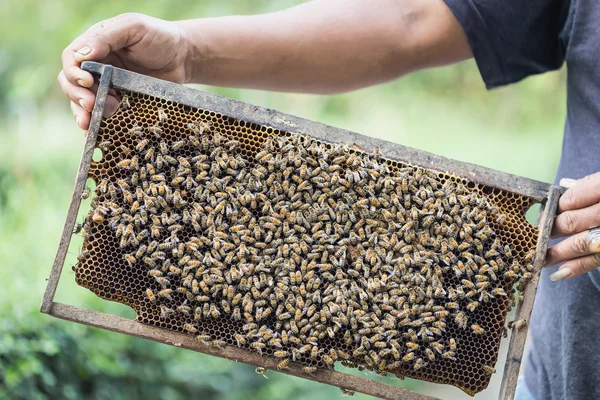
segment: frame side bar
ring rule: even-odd
[[[91,326],[97,327],[146,339],[192,350],[238,362],[264,367],[271,370],[277,371],[278,361],[272,357],[264,356],[247,351],[242,351],[234,346],[227,345],[221,349],[200,343],[190,336],[180,333],[167,331],[163,329],[124,318],[59,303],[52,303],[49,314],[58,318]],[[402,388],[333,370],[318,370],[313,374],[304,373],[299,365],[290,365],[287,369],[280,372],[322,383],[333,385],[365,394],[390,400],[440,400],[436,398],[421,394]]]
[[[499,398],[501,400],[512,400],[515,395],[518,377],[528,332],[528,327],[542,268],[544,263],[551,232],[561,192],[561,188],[556,186],[552,186],[547,202],[544,206],[539,225],[540,227],[534,265],[534,278],[527,284],[523,293],[523,300],[519,305],[516,315],[516,320],[526,319],[526,325],[519,330],[513,329],[509,346]]]
[[[230,117],[268,126],[285,131],[304,133],[321,140],[332,142],[344,143],[348,145],[357,144],[369,153],[378,148],[384,157],[443,172],[456,174],[473,182],[514,192],[534,199],[539,202],[544,201],[551,185],[549,184],[469,163],[457,161],[416,149],[349,131],[313,121],[231,99],[170,82],[157,79],[114,67],[113,86],[170,100],[188,106],[221,113]],[[97,74],[101,71],[102,64],[91,62],[83,62],[82,69]]]
[[[80,196],[87,180],[97,137],[105,105],[106,98],[111,84],[113,67],[103,67],[95,103],[81,160],[70,205],[57,252],[49,278],[40,309],[41,312],[48,313],[51,307],[60,277],[70,241],[79,210],[81,200]]]

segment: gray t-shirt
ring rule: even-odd
[[[465,30],[481,74],[488,88],[514,83],[530,75],[557,69],[566,61],[568,72],[568,107],[562,155],[556,180],[564,177],[577,178],[600,171],[600,0],[445,0]],[[597,270],[580,277],[551,282],[548,277],[557,267],[543,270],[530,326],[532,344],[525,362],[525,380],[536,399],[600,399],[600,274]]]

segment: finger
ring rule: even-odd
[[[107,97],[103,114],[104,117],[108,117],[115,113],[118,109],[121,102],[117,99],[116,94],[109,94]]]
[[[571,235],[589,229],[600,226],[600,203],[597,202],[590,206],[582,209],[565,211],[556,216],[552,231],[552,237],[559,237]]]
[[[88,130],[91,114],[87,111],[77,104],[71,101],[71,111],[79,127],[84,130]]]
[[[73,85],[67,80],[63,71],[59,72],[58,80],[60,85],[63,91],[71,101],[78,104],[87,111],[89,112],[92,110],[95,99],[95,96],[93,92],[80,86]]]
[[[555,281],[565,278],[569,278],[579,276],[591,271],[599,267],[600,265],[600,253],[596,253],[594,254],[582,257],[566,262],[560,267],[558,271],[550,275],[550,280]]]
[[[124,14],[102,22],[93,27],[84,35],[86,38],[84,46],[80,47],[73,55],[75,62],[81,62],[88,60],[102,60],[110,54],[115,52],[134,43],[145,34],[147,29],[143,19],[137,14]]]
[[[577,182],[577,180],[575,179],[568,178],[564,178],[560,180],[560,186],[564,187],[568,189],[574,186]]]
[[[90,88],[94,81],[93,76],[88,72],[80,69],[80,62],[74,59],[75,53],[84,46],[87,39],[84,34],[76,39],[68,46],[64,49],[61,56],[62,62],[63,70],[67,79],[71,84]]]
[[[568,190],[561,197],[559,201],[559,212],[583,208],[599,202],[600,200],[600,172],[585,177],[579,180]]]
[[[588,247],[587,240],[589,231],[585,231],[572,236],[560,242],[548,249],[545,262],[545,267],[550,267],[562,262],[588,255],[594,252]]]

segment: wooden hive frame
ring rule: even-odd
[[[96,100],[64,228],[43,299],[40,311],[55,317],[163,343],[274,370],[278,362],[275,358],[240,349],[234,346],[226,346],[221,349],[199,343],[191,336],[151,326],[121,317],[54,302],[54,298],[78,213],[81,200],[80,194],[86,183],[108,93],[111,88],[123,89],[161,98],[192,107],[206,109],[236,118],[286,131],[306,133],[315,138],[331,142],[354,143],[370,152],[378,147],[386,158],[457,175],[475,183],[512,192],[532,199],[542,204],[538,217],[539,234],[536,249],[534,277],[525,288],[522,301],[517,305],[517,319],[529,320],[539,279],[561,190],[556,186],[467,163],[456,161],[415,149],[373,138],[297,117],[138,74],[114,67],[93,62],[84,62],[81,68],[100,77]],[[304,373],[300,365],[292,364],[284,373],[386,399],[433,399],[432,397],[387,384],[333,370],[320,369],[312,374]],[[527,327],[512,331],[499,399],[513,399],[527,335]]]

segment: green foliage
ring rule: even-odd
[[[226,399],[314,399],[341,398],[338,389],[270,372],[267,380],[253,372],[255,368],[196,353],[54,319],[37,312],[62,229],[84,140],[69,114],[68,102],[56,84],[62,49],[81,32],[100,20],[131,10],[167,19],[182,19],[272,11],[296,4],[301,0],[216,1],[202,0],[115,1],[67,0],[0,0],[0,130],[0,280],[5,283],[0,291],[0,398],[19,399],[83,399],[185,398]],[[204,87],[200,88],[227,96],[439,154],[546,181],[552,180],[558,159],[565,110],[564,73],[532,78],[519,85],[486,93],[474,61],[452,67],[421,72],[384,85],[335,96],[319,96]],[[76,285],[70,269],[82,239],[74,237],[57,294],[57,301],[135,319],[131,308],[100,300],[90,292]],[[401,385],[441,396],[440,387],[407,380]],[[443,387],[443,397],[460,398],[459,390]]]
[[[116,334],[60,322],[53,322],[46,318],[42,321],[19,321],[4,318],[0,323],[0,398],[13,399],[130,399],[145,398],[178,399],[193,396],[205,399],[218,399],[235,398],[230,395],[242,390],[251,398],[255,398],[267,382],[252,371],[238,364],[224,369],[208,369],[206,364],[194,370],[187,368],[183,370],[168,361],[177,354],[172,350],[156,344],[132,339]]]

